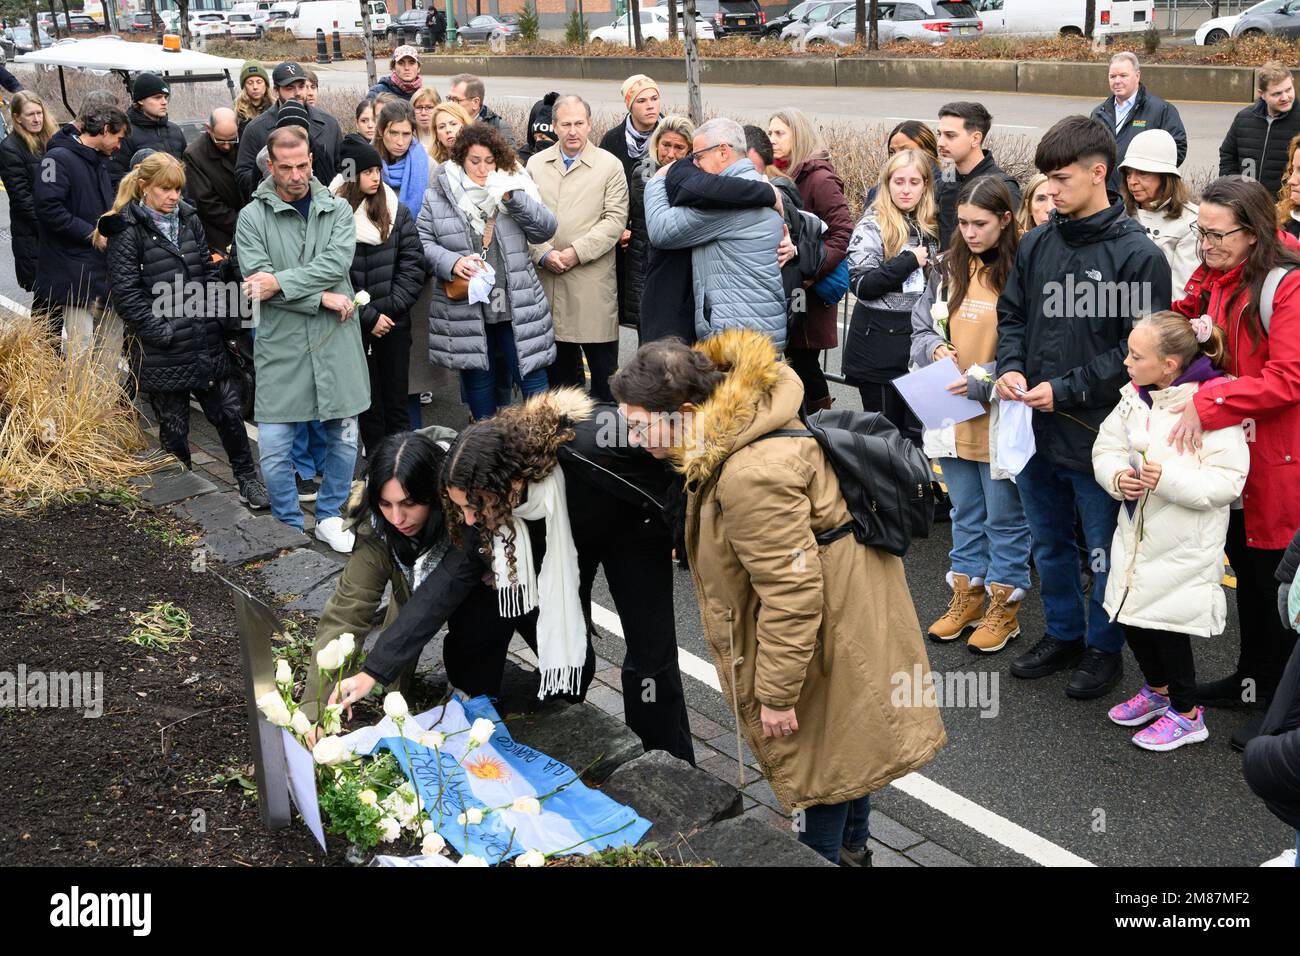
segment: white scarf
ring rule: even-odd
[[[354,211],[354,220],[357,244],[382,245],[379,228],[368,216],[366,203],[362,201]],[[384,193],[390,220],[390,237],[396,228],[397,209],[398,201],[396,194],[387,184],[380,182],[380,188]],[[330,190],[338,196],[345,182],[342,175],[337,175],[330,185]]]
[[[526,501],[515,507],[510,521],[513,529],[517,584],[511,585],[505,537],[499,530],[492,539],[494,573],[501,617],[514,618],[538,608],[537,639],[541,684],[538,698],[559,693],[578,694],[586,656],[587,630],[579,596],[579,576],[577,552],[570,526],[563,473],[558,464],[546,478],[528,485]],[[538,573],[525,520],[545,520],[546,552]]]
[[[450,197],[464,215],[474,231],[481,236],[485,230],[487,220],[500,212],[503,194],[519,189],[536,201],[540,202],[540,195],[534,181],[525,173],[516,172],[508,173],[498,170],[491,172],[485,185],[480,186],[468,177],[463,168],[450,159],[442,164],[451,193]]]

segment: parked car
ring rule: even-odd
[[[1271,35],[1290,40],[1300,37],[1300,0],[1289,0],[1273,12],[1244,12],[1231,31],[1231,37],[1261,36]]]
[[[0,37],[0,44],[3,48],[6,59],[11,59],[17,55],[30,52],[34,49],[30,27],[19,26],[5,29]],[[56,41],[54,37],[44,29],[40,29],[39,36],[41,47],[46,48],[53,46]]]
[[[951,39],[974,40],[982,34],[983,25],[970,3],[963,0],[908,0],[908,2],[884,3],[879,4],[878,34],[880,42],[911,41],[939,46]],[[807,32],[805,40],[808,46],[826,45],[849,46],[856,42],[856,10],[851,8]]]
[[[756,0],[697,0],[696,6],[698,15],[713,24],[715,38],[720,39],[733,36],[751,36],[759,39],[767,22],[767,17]]]
[[[984,35],[1025,37],[1082,36],[1085,31],[1086,0],[969,0],[984,24]],[[1150,28],[1154,20],[1154,0],[1096,0],[1094,33],[1099,36],[1140,31]]]
[[[519,39],[518,17],[514,15],[480,15],[472,18],[467,25],[458,29],[458,42],[463,45],[489,44],[494,35],[508,41],[513,41]]]
[[[228,34],[233,38],[252,39],[260,39],[265,33],[266,13],[232,12],[227,17]]]
[[[765,24],[761,33],[761,39],[775,39],[780,37],[783,29],[803,16],[812,8],[818,5],[825,0],[805,0],[781,15],[771,19]]]
[[[104,28],[100,22],[88,15],[82,14],[72,14],[70,17],[60,14],[57,21],[63,32],[74,34],[95,34],[104,32]]]
[[[293,7],[283,28],[299,39],[314,39],[319,28],[327,37],[336,30],[343,36],[360,36],[363,32],[363,22],[362,0],[303,0]],[[384,0],[364,0],[369,19],[369,28],[372,34],[386,34],[391,21]]]
[[[805,36],[811,28],[831,19],[854,6],[853,0],[821,0],[810,5],[810,9],[785,27],[780,34],[782,41],[797,42]]]
[[[148,11],[134,13],[131,17],[127,27],[128,33],[147,34],[155,32],[154,28],[153,19]]]
[[[427,15],[427,11],[423,9],[412,9],[403,12],[391,21],[387,33],[387,37],[391,45],[395,46],[406,43],[417,44],[422,41]]]
[[[1215,45],[1231,37],[1234,26],[1245,16],[1256,14],[1264,14],[1275,13],[1287,4],[1288,0],[1264,0],[1234,15],[1208,19],[1197,29],[1194,40],[1197,45]]]
[[[669,29],[670,19],[666,7],[643,7],[640,11],[641,29],[643,40],[647,43],[665,41],[669,38]],[[591,31],[590,42],[629,46],[628,15],[624,14],[616,19],[610,24]],[[696,32],[699,39],[709,40],[714,39],[714,25],[697,14],[696,19]]]
[[[229,32],[226,18],[227,14],[223,11],[199,11],[189,14],[189,30],[192,37],[210,38],[225,35]]]

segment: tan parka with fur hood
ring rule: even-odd
[[[772,430],[804,428],[797,417],[804,391],[796,374],[779,360],[769,337],[732,329],[697,345],[728,377],[694,415],[694,443],[679,465],[688,480],[686,539],[706,632],[724,692],[737,711],[737,722],[783,807],[790,809],[848,801],[874,791],[929,762],[947,740],[937,707],[895,705],[922,700],[923,693],[897,694],[898,684],[930,671],[921,632],[899,557],[858,544],[851,534],[819,547],[814,536],[851,520],[833,471],[815,438],[781,437],[755,441]],[[777,709],[794,708],[799,730],[789,737],[765,738],[759,716],[761,704]]]

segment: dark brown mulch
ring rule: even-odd
[[[342,862],[345,845],[336,839],[326,857],[300,822],[275,834],[263,827],[255,800],[235,778],[252,772],[242,695],[242,672],[232,604],[225,587],[214,575],[190,571],[190,549],[183,543],[165,541],[160,520],[117,503],[97,501],[54,506],[31,516],[0,515],[0,670],[101,672],[103,676],[103,716],[93,720],[72,709],[0,709],[0,861],[21,865],[304,865]],[[168,651],[147,650],[120,639],[131,632],[131,615],[164,600],[188,610],[193,622],[192,638]],[[45,587],[87,595],[101,604],[98,610],[65,618],[23,612],[30,599]],[[258,593],[248,573],[222,572]]]

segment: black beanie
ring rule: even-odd
[[[168,85],[162,77],[155,73],[139,73],[132,84],[132,101],[136,103],[160,93],[170,95],[170,90]]]
[[[358,174],[370,168],[382,167],[381,157],[374,147],[358,133],[353,133],[346,136],[342,141],[339,154],[338,172],[348,178],[353,178]]]
[[[281,103],[278,110],[276,123],[274,128],[278,129],[296,125],[310,132],[309,113],[307,107],[298,101],[290,100]]]

